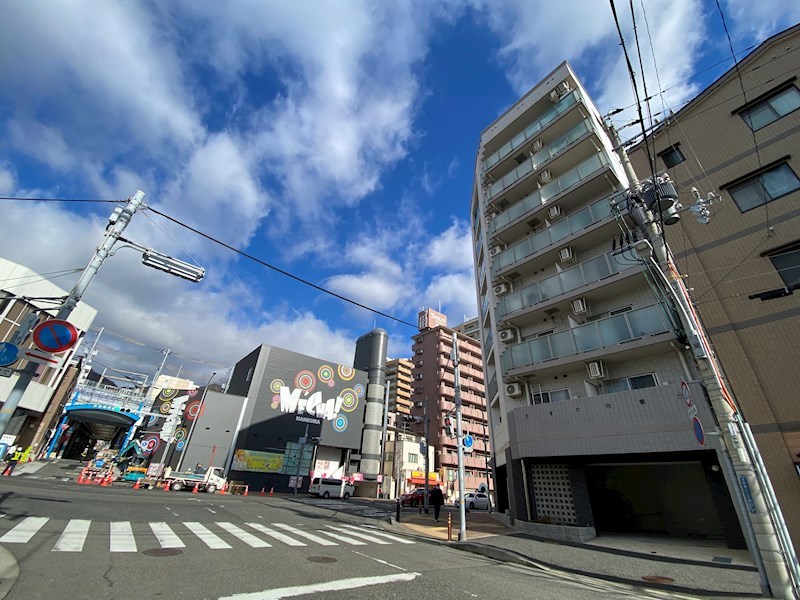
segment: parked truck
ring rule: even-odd
[[[168,484],[170,489],[174,491],[179,491],[185,489],[193,489],[196,485],[199,491],[203,491],[211,493],[223,488],[227,483],[222,467],[210,467],[203,471],[197,469],[193,472],[172,472],[169,468],[165,471],[163,479]]]

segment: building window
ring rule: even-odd
[[[743,110],[738,112],[748,126],[754,131],[758,130],[770,124],[784,116],[800,108],[800,91],[792,84],[776,92],[772,92],[770,97],[756,102]]]
[[[606,393],[611,393],[641,389],[657,386],[655,374],[650,374],[635,376],[612,380],[608,380],[605,385],[605,389]]]
[[[569,389],[561,389],[559,390],[554,390],[533,394],[533,404],[542,404],[562,401],[570,399]]]
[[[419,462],[419,458],[418,454],[413,453],[409,453],[408,456],[408,461],[409,463],[413,463],[415,464]]]
[[[742,213],[787,195],[800,188],[800,180],[788,165],[784,162],[747,178],[740,182],[725,186]]]
[[[787,246],[769,253],[768,256],[787,288],[800,284],[800,242],[796,242]]]
[[[685,161],[685,157],[679,147],[681,144],[676,144],[658,153],[658,155],[664,163],[667,169],[669,169]]]

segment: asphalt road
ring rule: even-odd
[[[293,498],[196,494],[77,485],[73,482],[5,477],[0,484],[0,562],[16,561],[20,573],[6,597],[12,600],[31,600],[40,598],[111,599],[165,598],[172,599],[227,598],[239,600],[320,596],[330,599],[403,598],[448,600],[470,598],[643,598],[643,590],[600,581],[508,565],[381,527],[386,510],[375,503],[316,500],[304,496]]]

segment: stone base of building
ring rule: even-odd
[[[597,537],[595,528],[590,526],[580,526],[558,525],[529,522],[513,518],[509,515],[497,513],[493,513],[493,517],[507,526],[515,529],[521,532],[543,538],[557,540],[580,543],[588,541]]]

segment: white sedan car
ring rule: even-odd
[[[490,504],[490,499],[485,493],[475,492],[465,493],[466,507],[470,509],[488,509]],[[459,500],[457,497],[454,504],[459,507]]]

